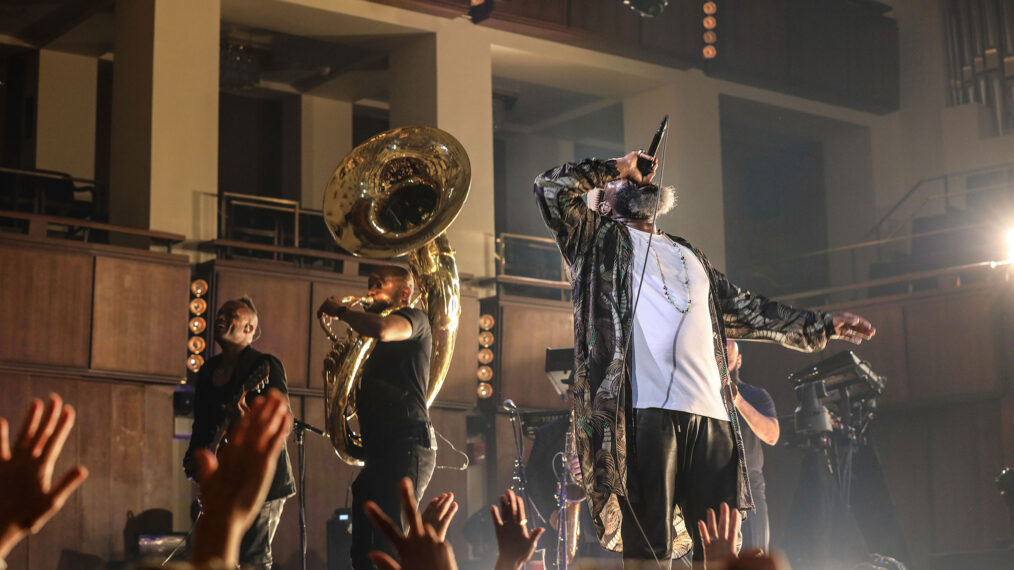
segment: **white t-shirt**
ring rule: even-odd
[[[657,234],[651,241],[651,253],[648,249],[649,233],[628,227],[633,245],[632,298],[636,298],[638,285],[647,252],[647,262],[632,330],[633,372],[633,408],[659,408],[688,412],[726,421],[730,420],[721,395],[721,378],[715,356],[712,323],[709,308],[710,282],[703,266],[691,250],[674,243],[666,235]],[[659,269],[661,265],[671,300],[681,309],[687,308],[686,277],[679,251],[684,255],[690,279],[690,310],[683,315],[668,302],[663,291],[663,284]]]

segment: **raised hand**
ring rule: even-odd
[[[500,502],[503,513],[502,517],[496,506],[491,506],[491,509],[499,552],[495,570],[517,570],[531,557],[537,545],[538,541],[545,529],[539,528],[530,533],[527,529],[527,522],[524,501],[511,490],[507,490],[505,494],[500,497]]]
[[[417,509],[413,484],[410,479],[404,478],[400,486],[400,491],[404,517],[409,529],[403,534],[395,523],[372,501],[367,501],[363,507],[367,515],[384,535],[391,541],[401,560],[401,564],[382,551],[374,551],[369,554],[372,561],[382,570],[457,570],[456,561],[451,545],[429,524],[425,524]]]
[[[740,532],[741,518],[737,510],[734,515],[729,514],[731,510],[728,504],[723,502],[720,507],[720,514],[716,522],[715,510],[709,508],[706,513],[707,521],[698,521],[698,528],[703,546],[705,563],[707,568],[722,567],[717,565],[737,559],[736,542]]]
[[[615,164],[619,172],[619,178],[626,178],[638,184],[645,184],[651,181],[655,173],[657,166],[657,160],[643,151],[632,151],[622,157],[615,159]],[[639,157],[652,162],[652,171],[646,176],[642,175],[637,166]]]
[[[27,415],[12,449],[9,440],[9,427],[6,419],[0,418],[0,487],[4,495],[0,505],[0,560],[4,559],[13,547],[29,533],[36,533],[62,508],[66,501],[88,476],[88,470],[80,465],[75,466],[62,476],[54,487],[52,480],[54,467],[74,423],[75,412],[72,406],[64,405],[59,395],[51,394],[47,406],[37,399],[32,401]]]
[[[869,340],[875,335],[876,330],[868,320],[858,315],[845,311],[837,311],[833,313],[833,324],[835,331],[834,338],[839,338],[859,345],[863,340]]]
[[[444,493],[439,496],[432,499],[427,507],[421,515],[423,523],[427,525],[432,526],[440,540],[444,540],[450,523],[458,509],[458,504],[454,501],[454,497],[453,493]]]
[[[227,565],[236,565],[238,558],[240,540],[253,522],[263,504],[275,472],[279,454],[291,429],[293,422],[286,397],[279,391],[271,388],[266,396],[255,399],[248,411],[235,421],[228,438],[228,443],[219,449],[217,456],[206,449],[197,450],[194,456],[199,484],[202,513],[194,532],[194,546],[190,561],[196,565],[206,564],[215,559],[220,559]]]

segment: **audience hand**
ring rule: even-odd
[[[713,569],[734,570],[786,570],[788,567],[781,557],[772,557],[765,554],[762,549],[756,548],[743,551],[737,555],[736,550],[736,543],[739,536],[742,520],[737,511],[731,509],[727,503],[721,503],[720,514],[717,521],[714,510],[707,509],[707,522],[698,520],[698,527],[704,549],[705,567],[709,570]]]
[[[714,510],[709,508],[707,512],[707,522],[698,520],[698,527],[704,549],[704,557],[706,566],[710,567],[714,564],[722,563],[737,559],[736,541],[740,531],[741,519],[737,510],[734,516],[730,516],[731,509],[727,503],[722,503],[720,507],[720,515],[717,522]]]
[[[9,440],[9,427],[6,419],[0,418],[0,486],[5,496],[0,505],[0,560],[4,560],[14,546],[29,533],[36,533],[62,508],[66,501],[88,476],[88,470],[81,465],[73,466],[53,487],[52,478],[55,465],[74,423],[76,411],[69,405],[64,406],[59,395],[51,394],[45,410],[41,401],[34,399],[12,449]]]
[[[491,507],[494,525],[499,552],[495,570],[517,570],[531,557],[541,536],[545,529],[539,528],[530,533],[526,528],[527,520],[525,514],[525,506],[523,500],[511,490],[507,490],[505,495],[499,497],[503,513],[502,517],[496,506]]]
[[[456,561],[450,543],[446,542],[433,526],[424,523],[418,511],[412,481],[406,478],[402,480],[400,490],[404,516],[408,526],[407,532],[403,535],[398,527],[373,501],[367,501],[364,506],[365,513],[393,544],[402,562],[400,564],[385,553],[376,550],[370,553],[371,560],[382,570],[457,570]]]
[[[422,523],[432,526],[440,540],[445,540],[447,530],[451,521],[458,510],[458,504],[454,501],[454,497],[453,493],[443,493],[440,496],[433,498],[425,510],[422,514]]]
[[[278,457],[292,426],[292,418],[286,398],[281,392],[271,388],[266,396],[255,399],[248,411],[234,423],[228,438],[228,443],[220,448],[217,456],[206,449],[197,450],[194,455],[199,484],[202,512],[194,531],[191,562],[197,565],[208,564],[217,559],[233,567],[238,561],[240,540],[253,522],[263,504],[275,472]]]

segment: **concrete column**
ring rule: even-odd
[[[115,51],[110,181],[110,221],[116,224],[180,233],[195,241],[214,239],[217,234],[218,132],[220,0],[118,0],[115,12]]]
[[[301,114],[300,144],[301,152],[301,166],[300,170],[301,188],[300,200],[303,208],[321,210],[324,190],[338,162],[352,149],[353,137],[352,129],[353,111],[353,103],[308,95],[300,95]]]
[[[725,243],[719,106],[718,93],[713,84],[698,72],[686,72],[679,82],[665,86],[625,99],[623,103],[625,144],[628,149],[647,148],[662,116],[669,113],[669,134],[664,163],[659,165],[663,185],[674,185],[677,195],[677,207],[659,220],[659,227],[666,232],[684,237],[707,254],[711,262],[721,270],[725,265]],[[662,157],[664,149],[660,146],[657,156]]]
[[[64,172],[78,178],[93,179],[94,173],[98,59],[44,49],[39,51],[37,122],[35,168]]]
[[[436,33],[425,37],[393,53],[390,60],[391,82],[391,127],[421,124],[436,126],[454,135],[464,146],[469,156],[472,174],[470,195],[456,221],[448,230],[448,237],[456,251],[460,271],[480,276],[494,274],[494,215],[493,160],[492,75],[490,46],[481,28],[461,19],[450,21]]]

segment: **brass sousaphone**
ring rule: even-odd
[[[339,163],[326,188],[323,203],[324,220],[339,246],[351,254],[373,259],[388,259],[404,255],[416,282],[419,293],[413,305],[427,312],[432,329],[433,344],[426,404],[431,405],[445,378],[453,352],[460,311],[460,284],[454,254],[444,233],[464,204],[470,186],[470,162],[462,145],[451,135],[437,128],[419,126],[394,129],[375,136],[354,149]],[[323,363],[326,392],[325,411],[329,436],[339,458],[352,465],[363,465],[364,451],[361,436],[349,423],[357,414],[356,391],[363,365],[374,345],[376,339],[361,337],[352,330],[341,340],[329,329],[326,316],[321,317],[321,324],[332,343],[332,349]]]

